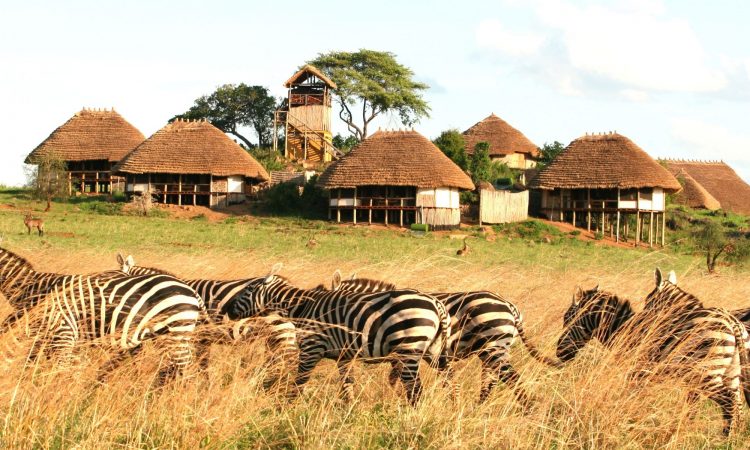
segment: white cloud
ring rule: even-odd
[[[623,89],[620,93],[623,97],[633,102],[642,103],[647,101],[651,98],[648,93],[641,90],[633,89]]]
[[[512,56],[527,56],[537,54],[544,43],[544,36],[540,34],[520,32],[506,29],[499,20],[489,19],[481,22],[476,31],[476,40],[480,47],[498,50],[505,54]]]
[[[577,85],[572,89],[569,83],[556,85],[566,91],[584,91],[596,87],[609,86],[632,101],[643,101],[648,92],[677,92],[708,93],[722,91],[728,84],[727,76],[718,68],[712,67],[696,33],[687,21],[666,16],[664,5],[659,1],[648,0],[622,1],[606,6],[595,4],[580,6],[567,0],[538,0],[531,3],[533,12],[539,22],[537,31],[509,33],[497,20],[484,20],[477,29],[478,42],[510,56],[532,56],[535,62],[526,58],[518,63],[526,67],[532,67],[548,78],[566,77]],[[554,70],[547,67],[550,60],[555,62]]]

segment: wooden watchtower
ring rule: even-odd
[[[274,114],[274,130],[281,126],[285,126],[285,143],[284,154],[287,159],[313,164],[332,161],[339,154],[332,144],[331,121],[331,89],[336,89],[336,84],[328,78],[318,69],[310,65],[305,65],[285,82],[284,86],[288,89],[288,97],[283,105]],[[278,151],[278,134],[274,132],[274,149]]]

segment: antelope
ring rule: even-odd
[[[468,254],[469,252],[469,246],[467,245],[466,238],[464,238],[463,241],[463,246],[461,249],[457,250],[456,255],[459,256],[464,256]]]
[[[35,228],[38,230],[38,236],[42,236],[44,232],[44,223],[43,219],[39,218],[33,218],[30,213],[25,215],[24,219],[24,223],[27,228],[28,232],[27,234],[30,234],[32,229]]]

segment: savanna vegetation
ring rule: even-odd
[[[574,362],[561,369],[550,369],[531,359],[521,344],[512,347],[511,358],[534,402],[530,409],[521,408],[510,389],[500,385],[485,404],[475,403],[479,386],[479,364],[475,361],[457,363],[457,376],[462,393],[454,400],[430,367],[422,367],[427,389],[422,402],[414,409],[405,400],[402,387],[391,388],[386,381],[389,367],[356,365],[356,401],[349,405],[338,402],[338,373],[331,361],[318,366],[302,398],[289,405],[280,391],[263,391],[265,349],[256,342],[230,348],[214,346],[206,373],[195,372],[159,391],[148,391],[160,360],[151,346],[102,385],[96,385],[96,367],[106,357],[95,346],[81,350],[75,367],[63,370],[47,360],[26,368],[22,357],[4,367],[0,385],[0,446],[11,448],[568,448],[744,448],[750,435],[748,407],[730,439],[722,437],[719,409],[703,399],[692,414],[687,402],[688,387],[679,380],[647,377],[637,382],[630,376],[639,362],[591,343]],[[746,266],[727,259],[710,275],[705,266],[705,253],[689,239],[701,219],[733,223],[737,233],[749,227],[745,218],[673,210],[669,245],[665,249],[625,248],[580,238],[580,233],[564,232],[539,220],[492,227],[466,227],[454,233],[416,233],[396,228],[339,225],[292,215],[282,218],[251,215],[172,217],[173,210],[154,207],[148,216],[137,215],[126,203],[88,197],[55,204],[51,211],[43,214],[47,229],[43,238],[26,234],[22,214],[25,209],[44,210],[45,202],[34,200],[28,190],[0,190],[0,232],[5,247],[30,259],[42,271],[84,273],[115,268],[115,252],[133,254],[139,264],[156,266],[186,277],[236,278],[264,275],[275,262],[284,262],[283,274],[306,288],[329,280],[335,269],[429,291],[491,289],[511,299],[524,314],[527,334],[545,355],[554,355],[556,339],[562,329],[562,317],[578,284],[588,289],[596,284],[633,300],[637,310],[643,307],[641,300],[653,286],[653,268],[676,269],[681,285],[710,305],[731,308],[750,306],[750,283]],[[471,253],[456,258],[461,242],[450,235],[467,235]],[[11,337],[1,336],[0,349],[11,346]]]

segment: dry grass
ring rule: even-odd
[[[332,448],[676,448],[730,446],[744,447],[747,425],[742,420],[729,441],[720,436],[721,422],[718,408],[708,401],[701,401],[698,413],[691,416],[685,403],[686,389],[674,380],[652,381],[638,387],[626,374],[635,363],[592,344],[576,360],[562,370],[551,370],[531,359],[520,344],[513,347],[511,356],[536,404],[526,412],[515,402],[511,391],[500,384],[487,403],[476,405],[479,388],[479,366],[476,361],[459,364],[458,377],[463,391],[454,402],[430,368],[422,368],[426,383],[425,397],[416,409],[408,406],[401,388],[393,389],[387,384],[387,367],[356,365],[356,402],[351,405],[339,404],[336,366],[328,362],[318,366],[301,399],[289,405],[279,392],[263,392],[264,347],[252,342],[232,348],[213,346],[208,373],[191,375],[157,392],[147,392],[159,364],[159,353],[150,348],[115,373],[106,385],[95,387],[96,369],[106,356],[95,347],[81,349],[76,367],[62,372],[46,361],[33,368],[24,368],[20,359],[0,378],[0,415],[3,419],[0,446],[12,448]],[[432,251],[425,257],[421,248],[410,248],[387,259],[366,264],[362,259],[340,260],[301,253],[286,257],[276,253],[273,261],[255,257],[263,248],[250,253],[232,252],[183,253],[173,248],[167,260],[159,250],[136,252],[137,263],[157,266],[185,277],[233,278],[261,275],[278,259],[285,263],[283,274],[302,287],[329,281],[333,270],[380,278],[426,291],[492,289],[512,299],[525,315],[527,333],[545,354],[551,354],[562,326],[562,316],[578,283],[588,288],[599,282],[602,287],[633,299],[642,299],[652,286],[651,269],[664,255],[642,252],[635,263],[620,267],[601,258],[592,263],[517,264],[480,248],[472,260],[447,256],[456,250]],[[750,284],[746,273],[728,271],[720,276],[703,276],[697,262],[684,265],[679,284],[709,304],[736,308],[750,303]],[[114,256],[101,258],[105,252],[94,248],[76,250],[52,245],[26,254],[40,270],[82,273],[114,268]],[[251,361],[246,367],[241,364],[243,355]],[[487,262],[497,256],[499,263]]]

